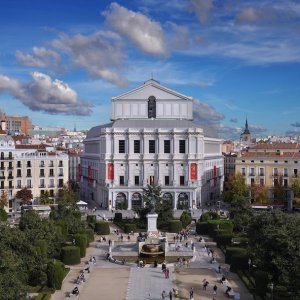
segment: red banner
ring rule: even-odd
[[[114,178],[114,167],[113,163],[108,163],[107,166],[107,179],[109,180],[113,180]]]
[[[214,166],[213,171],[214,185],[215,186],[216,186],[217,176],[217,169],[215,165]]]
[[[193,180],[197,180],[197,164],[195,163],[191,163],[190,166],[190,179]]]
[[[91,167],[92,166],[88,165],[88,175],[87,173],[88,181],[88,187],[90,187],[91,175]]]

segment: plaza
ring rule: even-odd
[[[228,299],[224,289],[224,285],[219,282],[220,277],[219,266],[226,275],[231,288],[237,296],[235,299],[249,300],[253,298],[242,283],[237,275],[231,272],[227,272],[228,265],[225,265],[223,254],[209,238],[199,242],[199,237],[191,234],[188,239],[189,248],[192,240],[195,246],[194,256],[188,265],[175,263],[167,263],[167,267],[170,271],[170,276],[166,279],[159,264],[155,269],[151,263],[142,268],[138,267],[135,262],[127,262],[123,265],[120,261],[111,262],[106,259],[106,254],[109,250],[108,243],[96,241],[91,244],[87,251],[87,255],[82,261],[80,265],[72,266],[70,271],[63,283],[62,290],[54,292],[51,300],[60,300],[69,299],[68,295],[76,285],[74,282],[79,273],[85,266],[85,262],[93,255],[96,259],[96,264],[91,266],[90,273],[86,275],[86,282],[77,285],[80,291],[77,299],[91,299],[140,300],[144,299],[153,300],[161,299],[161,294],[164,290],[168,295],[170,290],[174,289],[179,291],[180,299],[189,299],[189,292],[192,287],[194,290],[194,299],[214,299]],[[216,263],[211,264],[211,256],[208,255],[204,245],[215,251]],[[111,234],[105,238],[113,240],[116,244],[120,244],[119,237],[115,234]],[[205,278],[209,283],[207,289],[203,290],[202,283]],[[171,244],[174,234],[167,233],[167,239]],[[137,237],[136,233],[130,242],[122,242],[123,245],[130,244]],[[213,296],[213,286],[217,285],[217,294]],[[112,226],[111,233],[115,229]]]

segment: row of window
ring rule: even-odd
[[[277,186],[279,185],[279,181],[278,178],[274,178],[273,182],[273,186]],[[283,185],[283,187],[288,187],[288,179],[283,179],[282,183]],[[259,180],[259,184],[260,186],[264,186],[265,182],[264,184],[264,179],[262,178],[260,179]],[[253,186],[255,183],[255,179],[253,178],[252,177],[250,182],[251,186]]]
[[[27,161],[26,163],[26,167],[32,167],[32,161]],[[54,161],[49,161],[48,166],[49,167],[54,167]],[[42,167],[45,167],[46,165],[44,161],[40,161],[40,165],[38,166]],[[17,168],[21,168],[22,166],[21,161],[17,161]],[[63,161],[59,161],[58,166],[59,167],[63,167]]]
[[[32,177],[32,174],[31,169],[27,169],[26,172],[26,176],[28,177]],[[40,173],[39,175],[40,177],[44,177],[45,176],[45,172],[44,169],[40,169]],[[47,176],[53,177],[54,175],[54,169],[49,169],[49,175]],[[22,173],[20,169],[17,169],[17,173],[16,176],[18,177],[22,177]],[[58,176],[62,176],[64,175],[63,173],[63,169],[59,169],[59,171]]]
[[[150,154],[151,153],[156,153],[156,141],[154,140],[149,140],[148,149]],[[186,140],[179,140],[179,153],[186,153]],[[134,153],[141,153],[141,141],[139,140],[134,140]],[[164,140],[164,153],[171,153],[171,141],[169,140]],[[119,153],[125,153],[125,140],[119,140]]]
[[[265,176],[264,169],[265,168],[259,168],[258,176]],[[273,168],[273,175],[275,176],[279,176],[280,174],[278,168]],[[254,176],[256,175],[255,168],[250,168],[249,176]],[[283,168],[283,176],[288,176],[288,168]],[[298,169],[293,169],[293,176],[296,177],[297,177],[298,173]],[[246,168],[241,168],[241,172],[244,177],[246,174]]]
[[[251,160],[251,163],[255,163],[257,161]],[[260,160],[260,163],[264,163],[264,160]],[[278,163],[278,160],[274,160],[274,163]],[[242,159],[242,163],[245,163],[247,161],[243,160]],[[294,164],[297,164],[298,162],[299,161],[294,161]],[[284,160],[284,163],[288,163],[290,162],[286,160],[285,162]]]
[[[140,176],[134,176],[134,183],[136,186],[140,186],[141,184],[140,180]],[[170,184],[170,176],[164,176],[164,184],[165,186],[169,186]],[[119,176],[119,183],[121,186],[125,185],[125,177],[123,176]],[[184,184],[185,186],[185,176],[179,176],[179,184],[183,186]],[[150,176],[149,179],[149,184],[154,186],[155,182],[154,176]]]

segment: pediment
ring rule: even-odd
[[[150,96],[154,96],[158,101],[161,100],[181,100],[192,101],[192,98],[174,91],[163,86],[159,84],[155,81],[153,80],[149,80],[143,85],[137,88],[127,92],[118,96],[112,97],[113,102],[114,101],[119,100],[143,100],[148,99]]]

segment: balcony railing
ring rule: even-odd
[[[8,178],[9,179],[13,179],[14,178],[13,175],[9,175]]]
[[[39,188],[45,188],[46,187],[45,184],[41,184],[40,186],[39,184]]]
[[[45,174],[39,174],[39,177],[45,177]]]
[[[5,179],[5,176],[0,176],[0,179]]]
[[[63,175],[65,174],[62,173],[58,174],[58,176],[65,176]]]
[[[0,170],[4,170],[7,169],[3,166],[4,167],[0,167]]]
[[[50,184],[49,183],[48,188],[54,188],[56,186],[54,184]]]
[[[250,173],[249,176],[255,176],[255,173]]]
[[[32,176],[32,174],[27,174],[26,177],[31,178]]]

